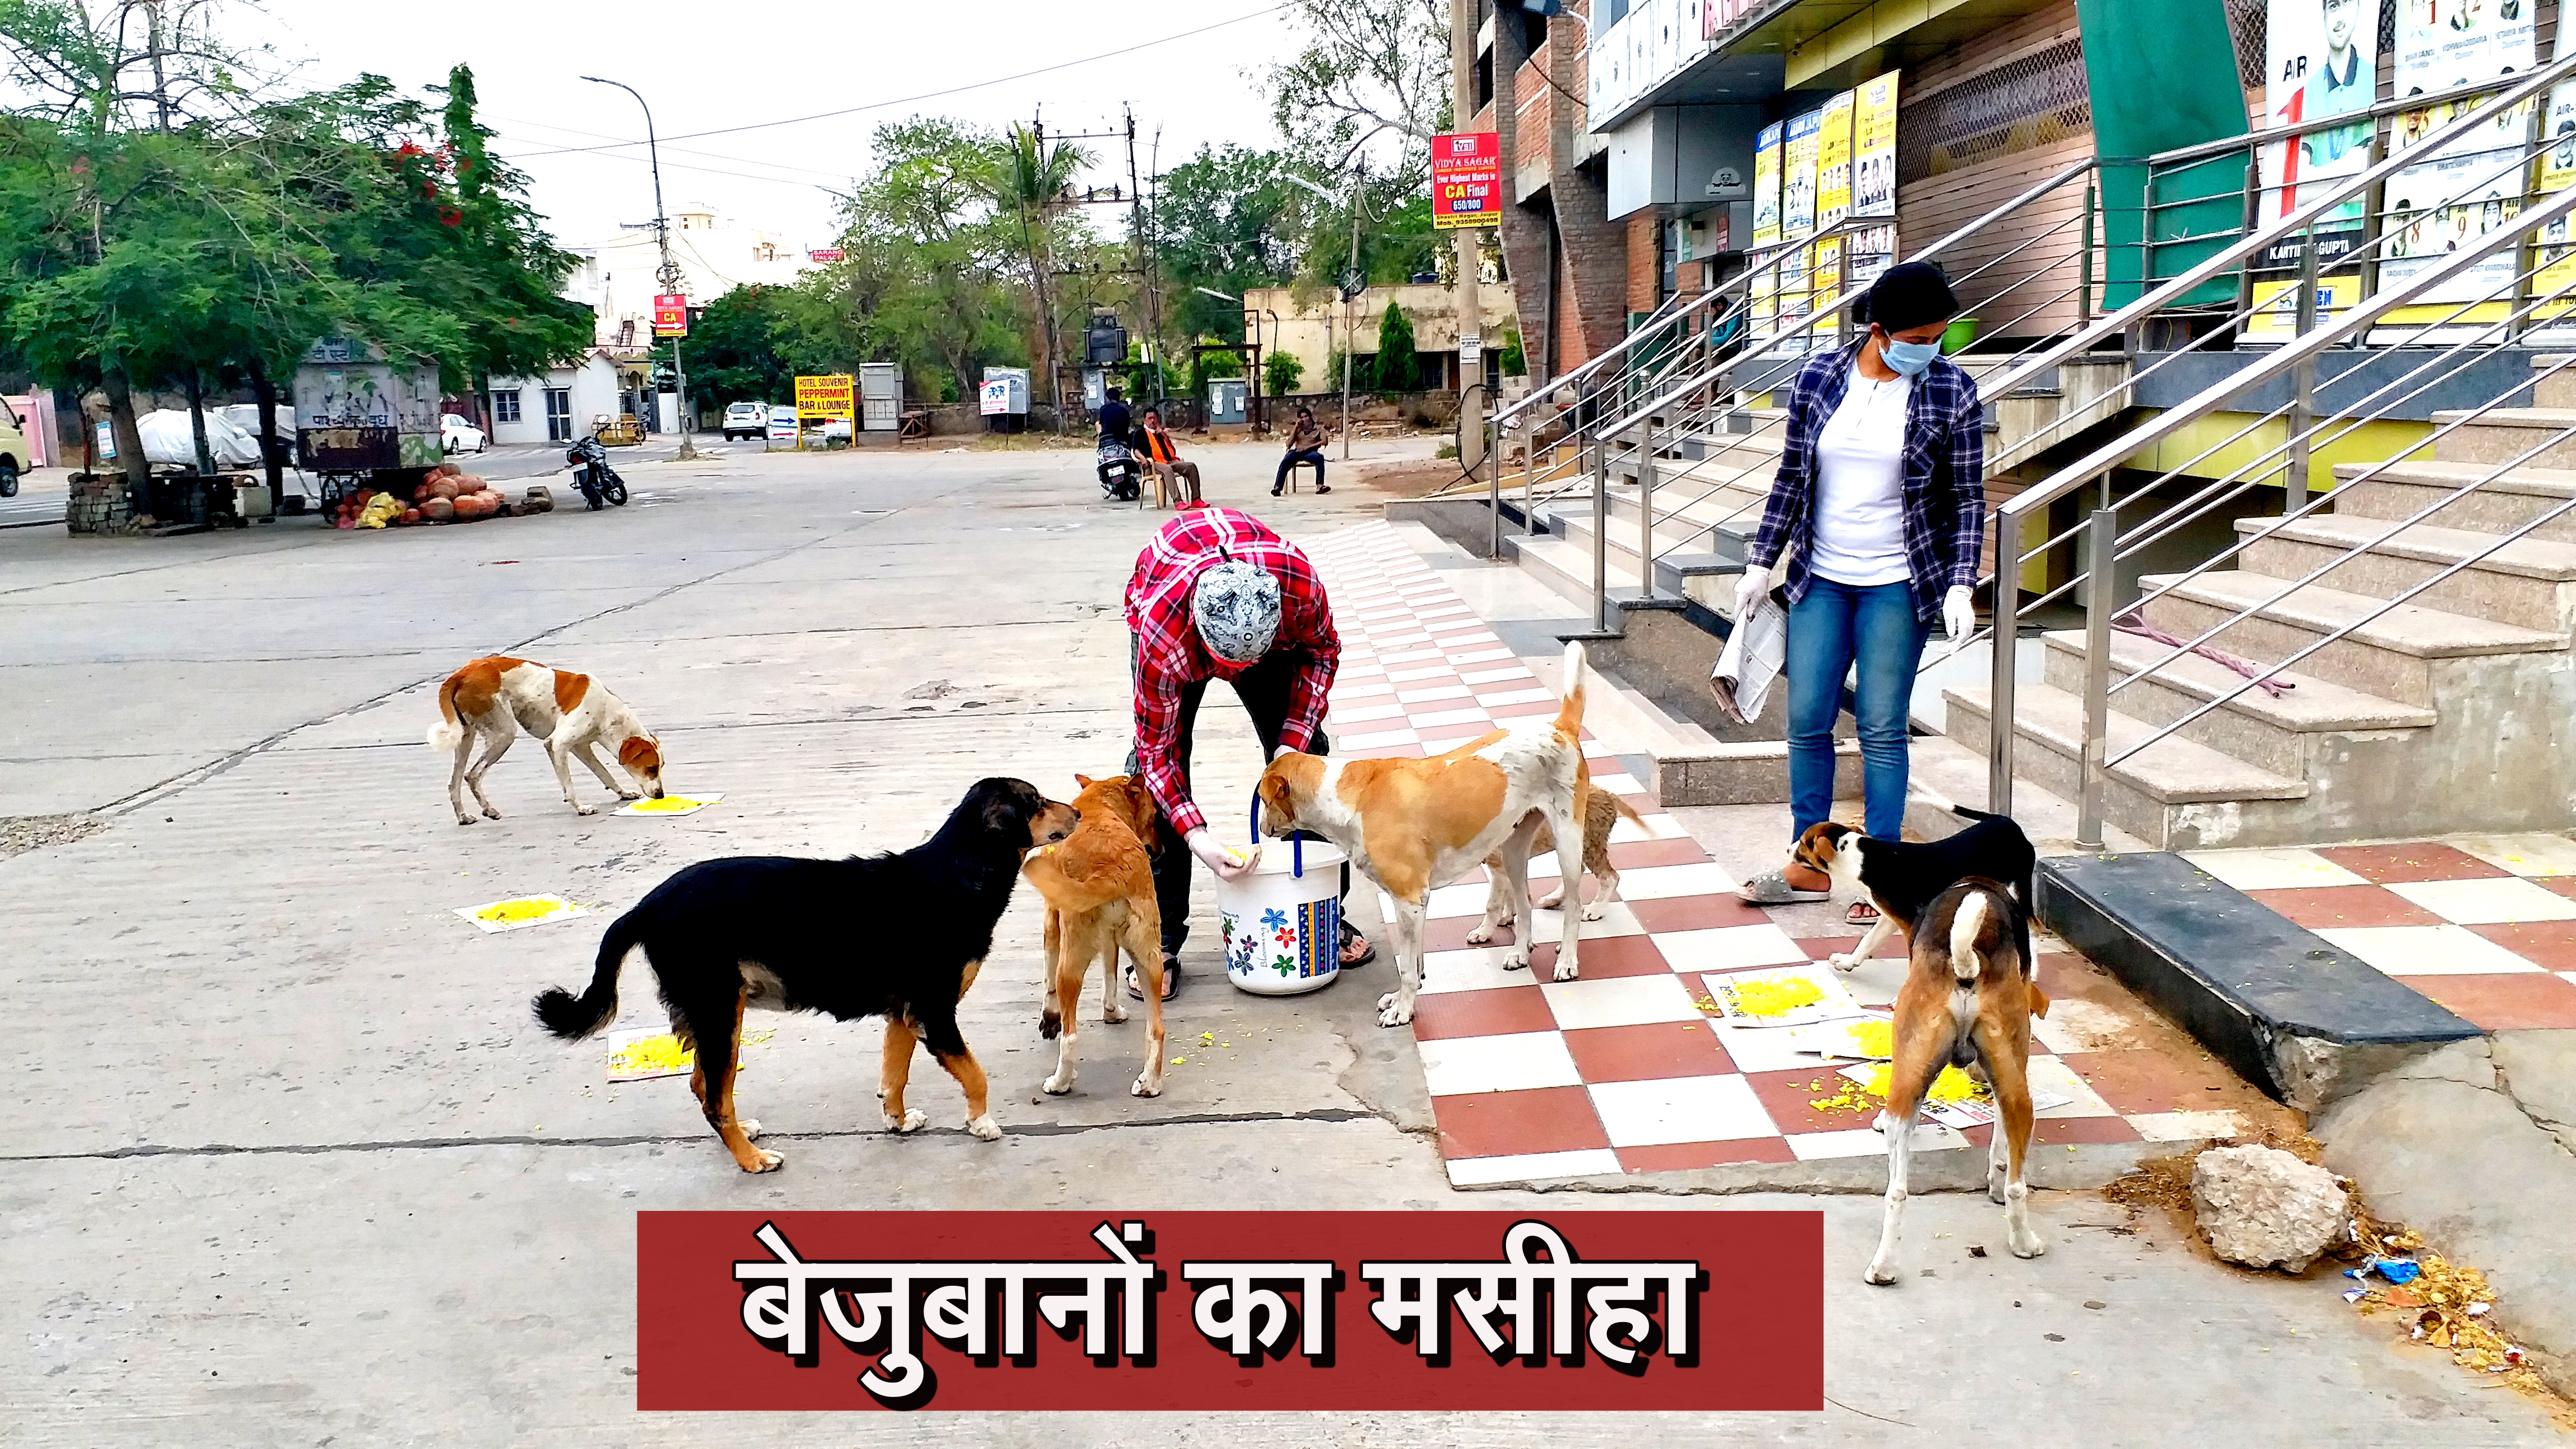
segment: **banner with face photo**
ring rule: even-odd
[[[1855,119],[1853,214],[1860,217],[1893,217],[1896,213],[1896,133],[1899,72],[1890,72],[1866,82],[1857,92]]]
[[[1782,172],[1782,238],[1795,241],[1806,237],[1816,228],[1818,144],[1822,125],[1822,110],[1791,118],[1787,123]]]
[[[1776,122],[1762,128],[1757,134],[1754,167],[1753,221],[1751,244],[1757,248],[1776,244],[1781,238],[1781,188],[1783,124]]]
[[[2270,0],[2267,24],[2267,125],[2292,125],[2368,110],[2377,98],[2377,0]],[[2313,184],[2347,179],[2367,169],[2374,125],[2365,120],[2346,126],[2311,132],[2294,142],[2265,147],[2261,158],[2264,219],[2288,215],[2326,190]],[[2356,245],[2365,203],[2357,197],[2328,213],[2319,223],[2320,260],[2330,263]],[[2298,243],[2274,249],[2296,266]],[[2285,264],[2277,254],[2266,259],[2274,265]]]
[[[1851,215],[1853,199],[1853,148],[1854,92],[1845,91],[1830,98],[1822,109],[1818,145],[1818,194],[1816,223],[1819,229],[1829,228]]]
[[[2537,240],[2539,268],[2532,283],[2532,296],[2539,301],[2534,315],[2554,318],[2576,309],[2576,252],[2567,218],[2562,217],[2543,228]],[[2539,158],[2534,191],[2545,196],[2576,185],[2576,83],[2556,86],[2549,97],[2543,129],[2548,145]]]
[[[2454,143],[2436,160],[2399,171],[2385,186],[2383,285],[2402,283],[2518,216],[2528,167],[2522,159],[2530,121],[2527,106],[2499,110],[2478,137]],[[2536,63],[2535,0],[2393,0],[2397,5],[2395,92],[2400,99],[2529,71]],[[2456,304],[2484,298],[2505,299],[2513,288],[2517,260],[2512,249],[2502,249],[2421,299],[2428,304]],[[2399,113],[2391,134],[2391,150],[2401,153],[2477,107],[2473,102]],[[2396,321],[2432,321],[2440,314],[2412,306],[2391,317]]]

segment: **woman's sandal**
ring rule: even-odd
[[[1872,904],[1866,901],[1855,901],[1846,913],[1846,924],[1862,926],[1872,926],[1878,923],[1881,915]]]
[[[1829,900],[1831,890],[1804,890],[1791,885],[1782,869],[1774,869],[1745,882],[1737,891],[1739,898],[1749,904],[1765,906]]]

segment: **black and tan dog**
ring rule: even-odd
[[[1877,1124],[1886,1135],[1889,1167],[1882,1238],[1864,1277],[1874,1285],[1897,1282],[1896,1256],[1907,1192],[1911,1135],[1921,1101],[1943,1068],[1954,1064],[1990,1083],[1997,1109],[1990,1147],[1988,1195],[2006,1208],[2007,1246],[2017,1258],[2043,1254],[2046,1242],[2029,1223],[2024,1168],[2035,1115],[2027,1075],[2031,1017],[2045,1017],[2049,1001],[2034,981],[2032,960],[2017,944],[2028,935],[2022,917],[2001,881],[1969,877],[1937,893],[1913,919],[1908,971],[1895,1003],[1887,1110]]]
[[[927,1120],[903,1103],[914,1046],[920,1040],[965,1091],[968,1131],[989,1142],[1002,1135],[988,1112],[986,1076],[959,1033],[956,1008],[979,972],[1028,850],[1066,839],[1079,822],[1079,812],[1020,780],[990,777],[975,784],[928,842],[905,852],[861,858],[736,857],[699,862],[668,878],[607,928],[591,982],[581,996],[553,988],[535,998],[535,1013],[548,1031],[569,1041],[591,1035],[616,1016],[620,964],[633,946],[643,946],[678,1038],[697,1052],[691,1084],[710,1123],[744,1172],[778,1168],[781,1155],[752,1146],[759,1124],[735,1116],[733,1092],[745,1008],[820,1011],[841,1020],[886,1016],[880,1095],[888,1129],[911,1133]]]
[[[1902,926],[1916,945],[1915,924],[1933,900],[1955,883],[1972,876],[2005,882],[2017,892],[2016,947],[2025,962],[2032,958],[2026,911],[2030,904],[2036,852],[2019,825],[2008,817],[1951,806],[1974,822],[1966,829],[1938,841],[1923,843],[1877,839],[1830,821],[1809,827],[1792,851],[1795,862],[1829,875],[1838,885],[1866,892],[1880,915],[1853,952],[1828,958],[1835,969],[1848,972],[1870,957],[1888,933]]]

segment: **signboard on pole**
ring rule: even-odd
[[[1442,134],[1433,138],[1431,150],[1432,218],[1436,230],[1498,225],[1501,195],[1499,134],[1491,132]]]
[[[1866,82],[1856,93],[1852,197],[1852,215],[1865,218],[1896,216],[1896,140],[1899,72],[1891,72]]]
[[[688,331],[687,298],[681,294],[661,294],[654,297],[654,334],[658,337],[685,337]]]
[[[845,250],[841,248],[822,248],[809,250],[809,261],[819,264],[841,262],[845,257]]]
[[[807,419],[850,419],[855,417],[855,381],[851,374],[820,376],[798,376],[795,380],[796,405],[800,423]]]
[[[1784,125],[1776,122],[1761,129],[1757,135],[1754,167],[1753,220],[1751,245],[1758,248],[1773,245],[1781,239],[1781,175]]]
[[[1816,223],[1819,229],[1829,228],[1851,215],[1853,190],[1854,92],[1844,91],[1831,97],[1820,112],[1821,124],[1818,140],[1818,183]]]

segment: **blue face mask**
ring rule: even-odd
[[[1883,342],[1882,359],[1890,368],[1902,375],[1913,376],[1922,373],[1939,354],[1939,344],[1935,342],[1910,342],[1888,337]]]

